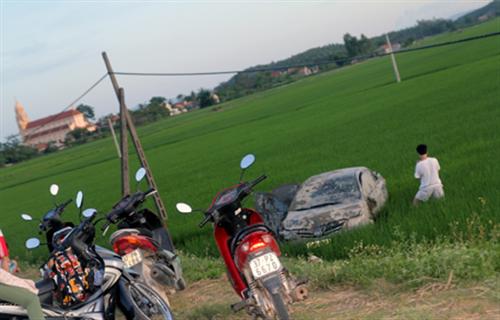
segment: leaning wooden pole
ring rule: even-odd
[[[124,92],[123,88],[119,88],[119,95],[118,95],[120,107],[120,128],[121,164],[122,197],[130,194],[129,170],[128,151],[127,125],[127,121],[126,117],[127,113],[124,96]]]
[[[107,119],[107,122],[114,141],[117,152],[118,158],[121,158],[121,148],[119,143],[118,143],[114,128],[112,121],[111,120],[109,116]]]
[[[153,194],[154,200],[159,213],[164,221],[167,217],[167,213],[164,205],[159,193],[143,149],[139,139],[130,115],[126,106],[125,101],[123,101],[123,105],[125,109],[124,113],[126,118],[127,127],[131,136],[132,140],[140,161],[142,166],[146,169],[147,175],[146,175],[148,183],[150,188],[154,188],[157,192]],[[120,98],[120,88],[117,81],[109,60],[105,51],[102,55],[109,75],[114,89],[119,100]]]

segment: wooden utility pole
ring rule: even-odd
[[[392,45],[389,38],[388,34],[385,35],[387,45],[390,51],[390,54],[393,68],[397,83],[400,83],[401,81],[397,63],[393,52]]]
[[[116,149],[117,149],[118,158],[121,158],[121,155],[120,146],[117,140],[116,133],[115,135],[114,127],[110,118],[109,116],[107,119],[108,125],[114,141]]]
[[[126,117],[127,113],[127,109],[125,104],[124,93],[123,88],[119,88],[118,95],[119,102],[120,106],[120,123],[121,157],[121,167],[122,197],[130,194],[129,172],[128,163],[128,149],[127,126]]]
[[[126,106],[124,99],[121,99],[120,88],[117,81],[109,60],[105,51],[102,55],[110,78],[117,97],[120,102],[120,108],[124,108],[123,112],[126,122],[126,126],[130,134],[135,148],[142,166],[146,169],[146,177],[150,188],[154,188],[157,192],[153,194],[155,204],[158,210],[160,215],[163,220],[167,218],[167,213],[164,205],[159,193],[144,152],[133,123],[130,115]],[[122,160],[124,155],[122,145]],[[124,127],[122,123],[122,128]],[[172,243],[171,238],[170,241]]]

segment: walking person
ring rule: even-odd
[[[417,146],[416,150],[419,156],[415,169],[415,178],[420,180],[420,187],[413,200],[413,204],[417,207],[420,202],[424,202],[428,200],[432,197],[437,199],[445,197],[444,196],[443,186],[439,176],[440,166],[438,160],[433,157],[429,157],[427,153],[427,145],[421,144]]]

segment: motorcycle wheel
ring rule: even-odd
[[[135,319],[140,320],[173,320],[173,315],[168,305],[158,293],[143,283],[139,282],[131,282],[129,288],[136,316]]]
[[[279,293],[274,293],[276,294],[271,294],[272,301],[275,309],[277,319],[282,320],[289,320],[290,318],[289,319],[288,309],[285,303],[281,294]]]

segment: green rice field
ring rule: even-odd
[[[395,83],[389,56],[376,58],[344,68],[308,77],[297,82],[219,105],[217,109],[210,108],[166,119],[138,129],[147,156],[168,211],[168,225],[177,248],[198,255],[217,255],[210,228],[198,229],[199,215],[182,216],[175,211],[175,203],[182,201],[199,208],[207,208],[216,192],[237,182],[239,175],[239,161],[245,153],[254,153],[258,159],[245,175],[249,179],[265,173],[269,178],[257,187],[259,191],[269,190],[284,183],[299,182],[314,174],[349,166],[366,166],[381,173],[387,181],[390,198],[377,223],[353,231],[337,234],[329,244],[310,249],[302,245],[286,246],[286,252],[291,255],[303,255],[309,251],[326,259],[347,258],[347,252],[359,242],[388,246],[403,235],[416,237],[417,241],[456,236],[459,231],[466,237],[472,216],[483,225],[487,234],[500,219],[500,36],[397,55],[402,82]],[[84,190],[86,207],[94,207],[104,214],[120,197],[120,166],[111,137],[90,143],[38,158],[0,170],[0,226],[9,243],[13,256],[28,257],[46,255],[44,248],[28,253],[23,246],[26,238],[38,235],[37,224],[22,221],[18,215],[25,212],[39,218],[53,205],[48,190],[50,183],[60,184],[60,201],[73,198],[78,190]],[[443,201],[426,203],[417,209],[411,203],[419,182],[412,177],[416,159],[415,146],[420,143],[428,144],[430,154],[439,158],[446,197]],[[451,40],[500,30],[500,18],[471,28],[423,40],[419,45]],[[64,214],[72,220],[77,220],[77,211],[73,204]],[[132,151],[131,172],[139,166]],[[106,238],[100,237],[100,243],[107,243]]]

